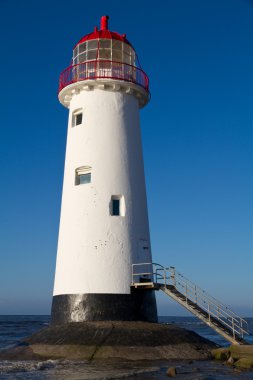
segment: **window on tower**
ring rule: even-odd
[[[125,216],[125,204],[124,197],[121,195],[114,195],[111,197],[110,212],[112,216]]]
[[[77,109],[79,110],[75,110],[72,115],[73,115],[72,118],[72,125],[73,127],[79,125],[81,125],[83,121],[83,114],[81,109]]]
[[[80,185],[87,184],[91,182],[91,167],[89,166],[83,166],[78,168],[77,168],[75,172],[75,185]]]
[[[113,199],[112,202],[113,202],[112,205],[112,214],[118,216],[116,215],[120,215],[120,199]]]

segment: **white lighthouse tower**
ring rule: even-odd
[[[60,76],[59,101],[69,109],[68,130],[59,236],[52,311],[52,323],[100,320],[134,320],[157,321],[157,316],[155,296],[152,290],[131,290],[131,279],[132,263],[152,263],[140,127],[139,109],[146,105],[149,100],[148,78],[140,67],[136,52],[125,36],[108,30],[108,16],[102,16],[101,27],[81,39],[74,48],[72,63]]]

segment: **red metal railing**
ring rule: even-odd
[[[130,82],[139,85],[147,91],[149,91],[149,81],[147,76],[143,70],[134,66],[125,63],[106,60],[95,60],[91,61],[87,61],[76,65],[70,66],[63,71],[60,75],[59,86],[59,92],[65,87],[73,83],[86,80],[99,79],[109,79],[120,80]]]

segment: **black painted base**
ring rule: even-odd
[[[104,321],[108,320],[113,321],[140,321],[157,322],[157,311],[154,290],[133,290],[131,294],[81,294],[59,295],[53,297],[51,316],[51,321],[53,324],[57,324],[73,322],[92,321]]]

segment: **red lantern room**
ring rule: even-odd
[[[125,34],[121,35],[115,32],[108,31],[108,16],[102,16],[101,20],[100,31],[96,26],[93,32],[83,37],[74,47],[73,52],[72,64],[60,74],[59,93],[65,87],[77,82],[96,80],[107,82],[109,80],[129,82],[141,87],[147,92],[149,92],[148,77],[141,68],[139,64],[137,55],[132,45],[126,38]]]

